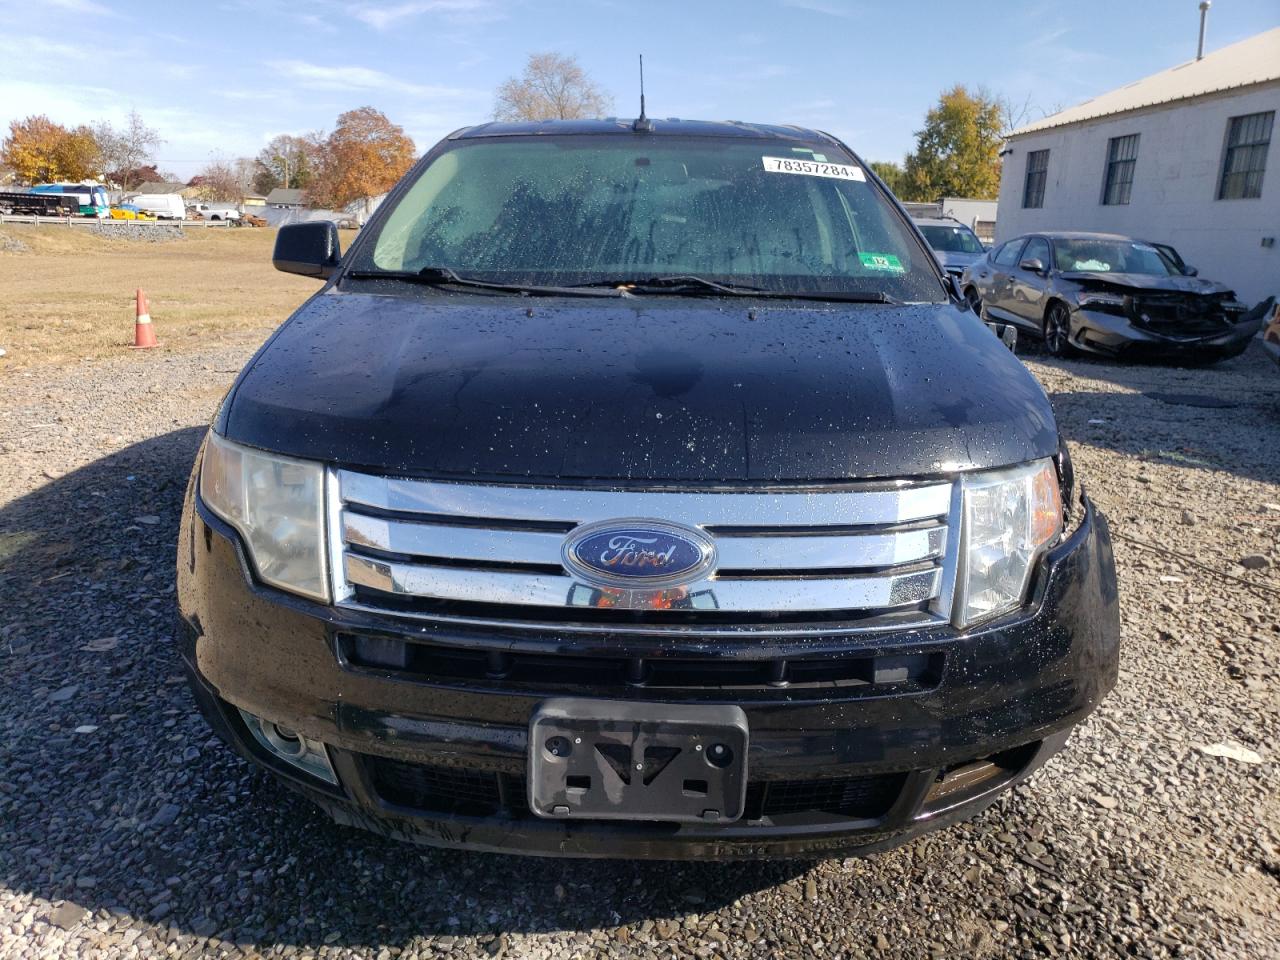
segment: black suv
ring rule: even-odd
[[[337,820],[419,842],[551,855],[668,858],[814,855],[879,848],[974,814],[1048,758],[1114,684],[1118,650],[1116,579],[1106,523],[1076,486],[1047,398],[1032,377],[957,297],[904,212],[858,158],[831,136],[801,128],[676,121],[489,124],[459,131],[432,149],[393,192],[343,257],[331,223],[286,226],[277,237],[275,266],[326,282],[264,345],[232,386],[199,454],[186,502],[178,552],[180,643],[202,711],[230,744],[324,806]]]

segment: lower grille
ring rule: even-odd
[[[374,789],[384,801],[412,810],[461,816],[488,817],[501,814],[516,819],[529,817],[525,778],[521,775],[436,765],[422,765],[386,758],[366,756],[363,761]],[[901,792],[906,779],[906,773],[802,780],[753,781],[748,785],[744,819],[805,814],[822,814],[859,819],[876,819],[887,813]]]
[[[384,758],[367,758],[366,765],[373,787],[382,798],[396,805],[435,812],[468,816],[493,816],[504,808],[504,792],[501,788],[500,773],[452,767],[413,764]]]
[[[906,779],[906,774],[803,780],[770,781],[763,784],[762,815],[769,816],[816,812],[859,819],[876,819],[886,814],[900,793]]]
[[[645,692],[712,692],[729,690],[758,699],[795,691],[840,689],[847,696],[903,695],[935,688],[942,678],[945,656],[943,652],[877,653],[793,659],[745,659],[677,657],[673,656],[645,658],[488,650],[420,643],[389,637],[338,634],[337,641],[345,665],[440,686],[549,693],[590,689],[602,694],[625,696]]]

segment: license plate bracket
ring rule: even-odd
[[[555,697],[540,704],[529,723],[529,808],[537,816],[555,819],[596,819],[726,823],[740,819],[744,812],[749,731],[745,713],[735,705],[665,704]]]

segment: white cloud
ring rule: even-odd
[[[784,6],[840,18],[851,18],[855,16],[857,11],[853,5],[844,3],[839,0],[782,0]]]
[[[397,78],[378,70],[356,66],[332,66],[297,60],[269,61],[270,66],[280,74],[302,86],[313,90],[393,92],[440,99],[454,99],[487,96],[479,91],[436,85],[417,84]]]
[[[454,20],[463,19],[485,22],[502,16],[492,8],[489,0],[405,0],[405,2],[386,4],[365,3],[355,7],[351,12],[356,18],[377,30],[385,30],[398,21],[428,13],[438,14]]]
[[[116,16],[115,12],[104,6],[91,0],[43,0],[43,4],[46,8],[50,7],[81,15]]]

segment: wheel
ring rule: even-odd
[[[1070,316],[1067,307],[1061,303],[1052,303],[1048,309],[1044,318],[1043,335],[1046,348],[1051,355],[1060,358],[1071,357],[1076,352],[1069,341],[1070,327]]]
[[[977,292],[972,286],[966,289],[964,294],[966,302],[974,314],[981,316],[982,310],[982,301]]]

